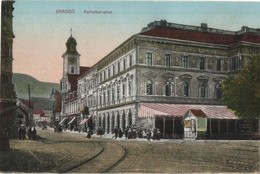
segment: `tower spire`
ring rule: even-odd
[[[72,26],[70,29],[70,34],[72,38]]]

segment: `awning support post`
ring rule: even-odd
[[[218,120],[218,134],[220,134],[220,120]]]
[[[235,135],[237,135],[237,120],[235,120]]]
[[[228,120],[227,118],[227,133],[229,133],[229,129]]]
[[[173,136],[175,132],[175,125],[174,127],[175,121],[174,117],[173,120]]]
[[[211,118],[209,119],[210,123],[210,136],[212,133],[212,129]]]
[[[165,117],[163,117],[163,138],[165,138]]]

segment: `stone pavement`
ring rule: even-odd
[[[236,141],[230,140],[220,141],[198,140],[200,141],[170,140],[148,141],[145,139],[136,139],[126,140],[123,138],[114,140],[110,134],[102,137],[94,135],[91,139],[87,139],[85,133],[72,132],[68,131],[61,133],[56,133],[52,130],[37,130],[40,137],[38,141],[26,140],[10,140],[11,152],[0,152],[0,173],[5,172],[32,172],[36,173],[41,172],[62,172],[82,162],[83,159],[89,158],[100,151],[103,144],[107,151],[103,155],[102,160],[96,158],[87,165],[94,167],[90,169],[78,168],[74,172],[92,172],[105,171],[102,167],[107,164],[105,159],[116,160],[120,155],[112,155],[118,152],[122,153],[122,150],[115,150],[116,146],[121,149],[119,146],[123,147],[128,151],[127,155],[118,165],[111,169],[111,173],[120,173],[124,172],[131,173],[171,173],[218,172],[259,172],[259,141]],[[99,162],[101,165],[94,165],[94,162]]]

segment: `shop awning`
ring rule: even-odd
[[[77,117],[73,117],[68,124],[71,124],[76,118]]]
[[[165,117],[183,117],[186,112],[191,109],[199,109],[203,111],[206,114],[207,118],[218,119],[238,119],[238,118],[234,113],[233,111],[229,109],[225,106],[207,105],[191,105],[175,104],[155,103],[141,103],[140,105],[138,117],[140,118],[144,118]]]
[[[61,122],[58,124],[63,124],[67,118],[63,118]]]
[[[86,118],[82,120],[79,124],[81,125],[86,123],[87,119]]]
[[[84,124],[89,121],[92,117],[91,115],[91,117],[83,119],[80,123],[80,125]]]

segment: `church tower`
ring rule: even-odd
[[[72,31],[71,29],[71,34],[66,43],[66,52],[62,55],[63,61],[63,76],[60,82],[60,93],[62,98],[61,107],[61,116],[64,116],[65,110],[65,100],[69,93],[74,92],[75,88],[77,88],[77,82],[75,81],[79,75],[80,73],[80,54],[78,53],[76,48],[77,44],[77,43],[74,37],[72,37]]]
[[[66,43],[66,47],[67,49],[65,53],[64,53],[62,57],[63,57],[63,77],[67,77],[68,74],[80,74],[80,54],[78,53],[76,48],[77,44],[77,43],[74,37],[72,37],[72,33],[71,35],[68,39]]]
[[[77,44],[77,43],[74,37],[73,38],[71,33],[71,35],[66,42],[66,52],[62,55],[63,61],[63,76],[61,80],[61,92],[65,93],[70,91],[69,76],[70,75],[76,75],[80,74],[80,54],[78,53],[76,48]]]

